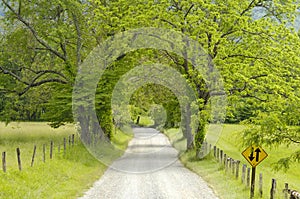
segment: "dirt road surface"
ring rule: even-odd
[[[198,176],[184,167],[179,161],[177,157],[177,151],[171,145],[167,137],[154,129],[148,128],[134,128],[134,137],[129,144],[127,149],[122,157],[113,163],[109,169],[105,173],[84,195],[81,199],[161,199],[217,199],[218,197],[214,193],[212,189]]]

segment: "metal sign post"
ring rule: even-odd
[[[261,147],[258,147],[253,145],[245,149],[242,153],[242,154],[247,161],[249,162],[252,167],[251,184],[250,193],[250,197],[251,199],[254,197],[255,183],[256,170],[256,166],[265,159],[268,155]]]
[[[252,167],[252,172],[251,181],[250,196],[251,199],[254,197],[255,185],[255,181],[256,171],[256,167]]]

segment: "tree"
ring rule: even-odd
[[[281,143],[298,143],[297,127],[288,127],[297,124],[297,112],[290,107],[298,107],[299,97],[299,38],[291,26],[295,18],[298,4],[296,0],[283,1],[279,0],[217,0],[213,1],[199,0],[173,1],[166,0],[156,1],[145,1],[137,0],[131,1],[119,0],[107,1],[103,0],[87,1],[32,1],[24,3],[20,1],[1,1],[6,9],[4,18],[8,27],[4,35],[4,47],[1,52],[0,63],[1,78],[12,77],[10,86],[1,88],[6,93],[13,91],[20,95],[26,93],[30,88],[48,84],[51,89],[57,89],[52,97],[56,101],[65,93],[69,93],[65,103],[69,109],[54,117],[53,121],[64,122],[64,118],[70,119],[70,115],[66,114],[71,112],[70,96],[77,69],[80,70],[80,64],[94,46],[101,43],[106,39],[118,33],[143,26],[150,27],[162,27],[175,30],[188,36],[202,45],[218,70],[222,75],[229,104],[227,118],[231,115],[245,119],[256,129],[253,133],[246,132],[248,143],[257,142],[270,145]],[[128,53],[117,58],[117,67],[123,67],[123,73],[112,66],[108,71],[104,80],[98,85],[98,119],[105,124],[106,134],[110,134],[112,122],[108,91],[112,91],[114,83],[109,83],[115,74],[119,77],[141,60],[154,60],[167,64],[176,69],[187,79],[197,95],[198,103],[197,108],[202,113],[198,118],[192,120],[200,122],[197,129],[192,130],[188,124],[184,130],[186,134],[195,134],[195,147],[199,150],[204,137],[206,124],[215,120],[209,118],[212,95],[224,95],[224,93],[214,93],[210,91],[203,75],[199,73],[191,60],[189,63],[190,54],[186,49],[182,49],[182,57],[168,51],[143,49],[137,53]],[[294,160],[298,160],[299,156],[293,154],[290,159],[285,159],[284,163]],[[277,133],[271,134],[274,130],[273,122],[277,124]],[[190,142],[187,148],[194,148],[194,143]],[[254,15],[259,10],[262,16]],[[186,113],[193,107],[187,106]],[[247,105],[252,111],[244,110]],[[164,94],[159,92],[159,96]]]
[[[134,94],[131,98],[130,103],[139,110],[139,115],[149,116],[153,119],[154,123],[153,127],[158,127],[161,129],[162,127],[169,128],[174,127],[180,123],[181,116],[179,104],[177,98],[171,90],[161,85],[155,84],[147,84],[147,85],[140,87]],[[138,116],[138,114],[135,115]]]
[[[298,4],[294,1],[283,2],[278,0],[271,1],[265,0],[237,1],[230,0],[222,1],[204,1],[190,0],[186,1],[175,1],[139,2],[137,12],[131,12],[133,8],[129,8],[125,1],[113,1],[105,4],[101,1],[97,1],[96,15],[103,21],[111,20],[106,31],[112,34],[138,26],[139,20],[146,27],[151,19],[151,26],[157,27],[161,26],[179,31],[198,41],[204,47],[223,76],[230,105],[229,111],[233,111],[235,103],[253,104],[253,113],[246,117],[252,116],[258,120],[254,124],[261,124],[266,120],[258,115],[258,112],[266,112],[266,110],[277,110],[275,106],[282,105],[279,109],[284,110],[286,99],[292,99],[293,103],[298,103],[297,85],[299,72],[296,66],[299,64],[299,51],[297,47],[299,43],[299,39],[289,24],[293,22]],[[209,104],[210,95],[201,76],[187,60],[188,56],[181,58],[168,52],[160,52],[174,62],[173,66],[183,73],[190,80],[198,94],[199,99],[203,99],[203,108]],[[258,9],[263,10],[263,16],[259,18],[254,14]],[[203,133],[204,125],[199,125],[197,132]],[[197,136],[201,138],[195,142],[199,143],[203,142],[203,136]],[[207,122],[204,117],[199,121]],[[119,12],[113,12],[117,7]],[[124,16],[124,10],[128,11]],[[110,13],[105,15],[100,13]]]

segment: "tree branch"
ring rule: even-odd
[[[248,55],[238,54],[231,54],[233,55],[228,55],[222,58],[222,60],[229,59],[227,58],[241,57],[250,59],[261,60],[265,61],[270,64],[274,66],[276,65],[274,64],[269,60],[265,58],[261,57]]]
[[[2,0],[3,4],[16,16],[18,20],[24,24],[30,31],[38,42],[39,43],[51,52],[61,59],[65,61],[67,60],[65,56],[60,53],[56,50],[52,48],[48,43],[41,38],[39,36],[36,30],[17,12],[4,0]]]
[[[254,98],[262,102],[267,102],[267,100],[263,99],[260,98],[254,95],[247,94],[240,97],[247,98]]]
[[[54,78],[50,79],[42,80],[38,82],[34,82],[36,79],[31,82],[32,83],[28,85],[23,91],[19,92],[18,93],[19,97],[20,96],[26,93],[30,88],[35,87],[48,83],[56,83],[67,84],[67,82],[60,79]]]
[[[21,77],[11,71],[4,69],[1,65],[0,68],[0,72],[1,70],[3,74],[7,74],[13,77],[14,78],[18,81],[26,85],[29,85],[29,83],[23,80],[22,79]]]
[[[177,26],[173,23],[165,19],[162,19],[160,20],[169,24],[174,28],[177,28]]]
[[[178,65],[182,66],[181,62],[180,64],[179,62],[176,58],[171,55],[170,54],[169,52],[165,50],[166,51],[163,51],[173,62],[174,63],[177,65]]]
[[[21,70],[27,70],[37,75],[49,73],[51,74],[55,74],[61,77],[67,81],[68,81],[67,77],[62,73],[57,71],[46,69],[48,70],[40,70],[36,71],[30,68],[26,67],[20,67]]]
[[[236,30],[234,30],[230,29],[229,31],[228,29],[228,32],[224,33],[219,37],[222,38],[223,38],[231,34],[236,32]]]
[[[76,48],[77,47],[76,51],[77,59],[77,64],[78,66],[81,62],[81,55],[80,51],[81,53],[82,43],[82,37],[80,28],[78,20],[76,15],[74,14],[72,14],[74,23],[75,25],[77,36],[77,44]]]
[[[11,71],[7,70],[0,66],[0,72],[2,71],[3,74],[7,74],[9,75],[26,86],[26,88],[22,91],[21,92],[5,90],[6,94],[8,92],[15,92],[19,94],[20,96],[26,93],[30,88],[39,86],[46,83],[52,83],[54,82],[64,84],[68,84],[67,78],[61,73],[57,71],[49,70],[45,70],[35,71],[29,68],[25,67],[21,67],[21,69],[26,69],[37,75],[29,82],[24,80],[18,75]],[[63,79],[56,78],[52,78],[43,80],[37,82],[37,80],[43,76],[43,75],[50,74],[48,73],[57,75],[63,78]]]
[[[191,10],[194,6],[194,4],[192,4],[184,16],[184,20],[186,20],[186,18],[190,12]]]
[[[287,136],[288,137],[284,137],[286,138],[290,141],[294,143],[300,144],[300,141],[298,141],[292,138]]]
[[[240,15],[241,16],[242,16],[252,8],[255,7],[253,5],[255,1],[256,0],[252,0],[246,9],[241,12]]]
[[[21,9],[22,1],[20,0],[19,0],[18,4],[19,2],[18,9],[18,15],[21,15]]]

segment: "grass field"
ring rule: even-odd
[[[74,147],[67,144],[67,149],[65,155],[63,152],[63,138],[75,133],[75,129],[73,125],[67,125],[57,129],[52,129],[45,123],[12,123],[7,126],[0,122],[0,152],[6,151],[7,155],[7,173],[0,171],[0,198],[26,198],[30,199],[37,198],[75,198],[79,196],[92,185],[94,181],[98,179],[104,172],[107,168],[107,166],[95,159],[86,149],[77,137]],[[132,136],[118,131],[114,134],[113,143],[121,149],[125,149]],[[21,148],[22,172],[18,171],[16,152],[17,147]],[[37,146],[36,156],[34,166],[30,167],[34,144]],[[54,143],[53,160],[49,159],[49,148],[51,139]],[[46,162],[44,163],[42,157],[42,148],[43,144],[47,144],[46,151]],[[58,153],[58,144],[60,144],[60,153]]]
[[[249,198],[249,189],[244,186],[241,182],[241,180],[235,180],[230,174],[226,174],[221,165],[217,163],[215,159],[211,155],[200,161],[195,160],[195,151],[191,151],[186,153],[182,153],[180,157],[181,161],[190,169],[202,176],[211,186],[220,197],[224,199],[240,199]],[[295,150],[296,146],[292,146],[289,148],[282,146],[275,149],[264,148],[269,155],[261,164],[257,166],[257,173],[263,173],[263,198],[270,198],[271,179],[274,178],[277,180],[277,198],[283,198],[282,190],[284,189],[284,183],[287,181],[292,189],[300,190],[300,167],[299,163],[293,164],[288,172],[280,171],[278,172],[274,171],[272,165],[281,157]],[[248,164],[241,154],[245,147],[241,145],[242,141],[242,131],[245,127],[238,125],[224,125],[222,133],[217,145],[221,149],[222,149],[231,157],[242,162],[242,164]],[[166,133],[175,147],[180,151],[185,150],[185,140],[181,139],[181,136],[177,129],[169,129]],[[257,187],[256,190],[256,198],[260,198],[258,195]]]

